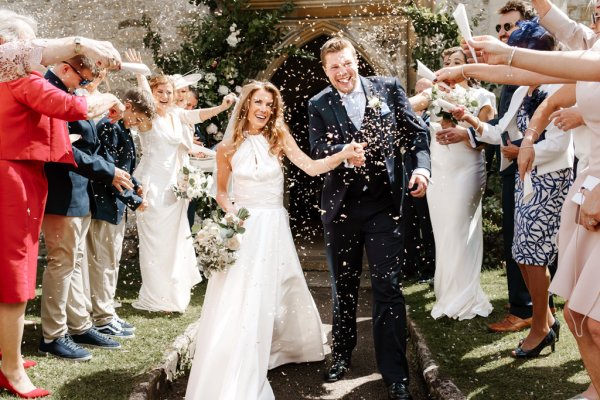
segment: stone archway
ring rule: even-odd
[[[286,121],[290,127],[292,133],[302,150],[309,154],[307,101],[313,96],[321,91],[329,84],[319,62],[319,53],[321,45],[330,37],[326,35],[319,35],[306,43],[300,48],[315,55],[316,59],[309,60],[296,56],[285,58],[269,78],[281,91],[286,107]],[[286,193],[291,224],[294,234],[310,238],[320,235],[321,230],[319,209],[322,178],[318,177],[310,177],[293,165],[289,165],[287,169],[286,184]],[[359,54],[359,73],[364,76],[374,75],[374,68]]]

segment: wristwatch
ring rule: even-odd
[[[75,54],[81,54],[81,43],[82,39],[80,36],[76,36],[74,39],[75,48],[74,50]]]

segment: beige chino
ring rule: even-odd
[[[80,334],[85,332],[93,326],[89,314],[86,309],[81,268],[86,243],[85,238],[91,222],[90,214],[84,217],[71,217],[49,214],[45,214],[42,227],[48,254],[48,263],[43,273],[41,309],[42,330],[44,338],[48,340],[53,340],[63,336],[68,332],[72,334]]]
[[[87,259],[89,279],[89,287],[92,310],[93,325],[100,326],[110,323],[115,315],[114,300],[118,279],[119,268],[125,229],[125,218],[117,225],[101,220],[92,219],[89,231],[87,235]]]

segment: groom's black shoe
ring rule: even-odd
[[[412,400],[412,396],[410,394],[406,385],[402,383],[396,382],[398,383],[392,383],[388,388],[388,396],[389,400]]]
[[[334,360],[328,370],[326,370],[324,378],[326,382],[335,382],[343,378],[345,374],[349,369],[350,365],[350,362],[344,359],[341,359],[336,361]]]

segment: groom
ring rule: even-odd
[[[401,289],[401,267],[403,259],[404,218],[401,217],[403,200],[408,191],[414,197],[425,196],[429,176],[430,161],[425,128],[410,108],[405,93],[397,79],[380,77],[366,78],[359,76],[356,51],[350,42],[343,38],[335,37],[326,42],[321,49],[321,63],[331,85],[308,102],[311,151],[313,158],[321,158],[339,151],[350,141],[367,142],[364,158],[351,159],[326,175],[322,195],[322,212],[328,261],[332,283],[333,309],[333,362],[325,375],[326,382],[333,382],[342,378],[350,366],[352,351],[357,343],[356,312],[364,246],[369,262],[374,300],[373,313],[373,333],[377,364],[387,386],[390,399],[412,399],[408,390],[408,366],[406,358],[406,346],[407,336],[405,302]],[[404,152],[410,157],[415,168],[408,183],[409,171],[405,171],[402,161]]]

